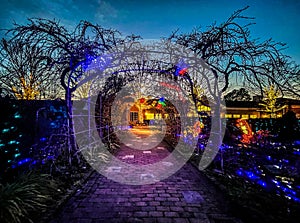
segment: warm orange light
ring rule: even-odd
[[[253,133],[251,128],[248,122],[246,121],[248,120],[242,119],[238,119],[236,125],[238,127],[242,130],[243,133],[241,142],[244,143],[249,144],[251,141],[253,137]]]

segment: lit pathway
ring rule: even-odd
[[[188,162],[178,171],[173,175],[168,178],[153,184],[141,185],[127,185],[115,182],[95,172],[91,176],[86,183],[84,187],[80,190],[66,203],[64,207],[51,223],[66,222],[78,222],[82,223],[93,222],[114,222],[147,222],[151,223],[160,222],[164,223],[173,222],[185,223],[232,222],[240,222],[229,215],[226,202],[220,193],[208,179],[199,171]],[[168,145],[163,142],[152,149],[132,149],[128,146],[123,145],[117,154],[116,157],[131,164],[143,166],[160,161],[165,157],[169,155]],[[142,134],[137,134],[138,145],[145,143],[145,136]]]

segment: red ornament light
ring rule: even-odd
[[[145,101],[145,98],[142,98],[139,100],[142,105]]]
[[[162,105],[161,104],[157,104],[156,108],[158,109],[162,109]]]
[[[184,76],[187,72],[187,68],[184,68],[179,71],[179,75]]]

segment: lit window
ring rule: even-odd
[[[154,113],[147,113],[146,112],[145,117],[146,120],[150,120],[154,119]]]
[[[225,114],[225,118],[232,118],[232,114]]]
[[[233,118],[240,118],[240,114],[233,114]]]
[[[257,118],[257,115],[250,115],[250,118],[253,119]]]
[[[138,120],[138,112],[130,112],[130,121],[134,121]]]
[[[243,115],[242,116],[243,119],[248,119],[249,117],[249,115],[245,114]]]

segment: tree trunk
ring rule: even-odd
[[[66,92],[65,97],[67,108],[67,116],[68,138],[67,137],[68,143],[68,147],[67,156],[70,166],[72,163],[72,158],[74,154],[75,154],[77,149],[76,144],[75,136],[74,131],[73,114],[72,95],[72,89],[67,89]]]
[[[212,110],[213,112],[211,118],[211,128],[209,140],[206,147],[199,164],[199,170],[203,170],[209,166],[210,164],[214,159],[218,153],[222,144],[223,136],[223,132],[221,114],[221,105],[219,100],[215,105],[212,106]],[[223,157],[221,153],[221,168],[223,172]]]

